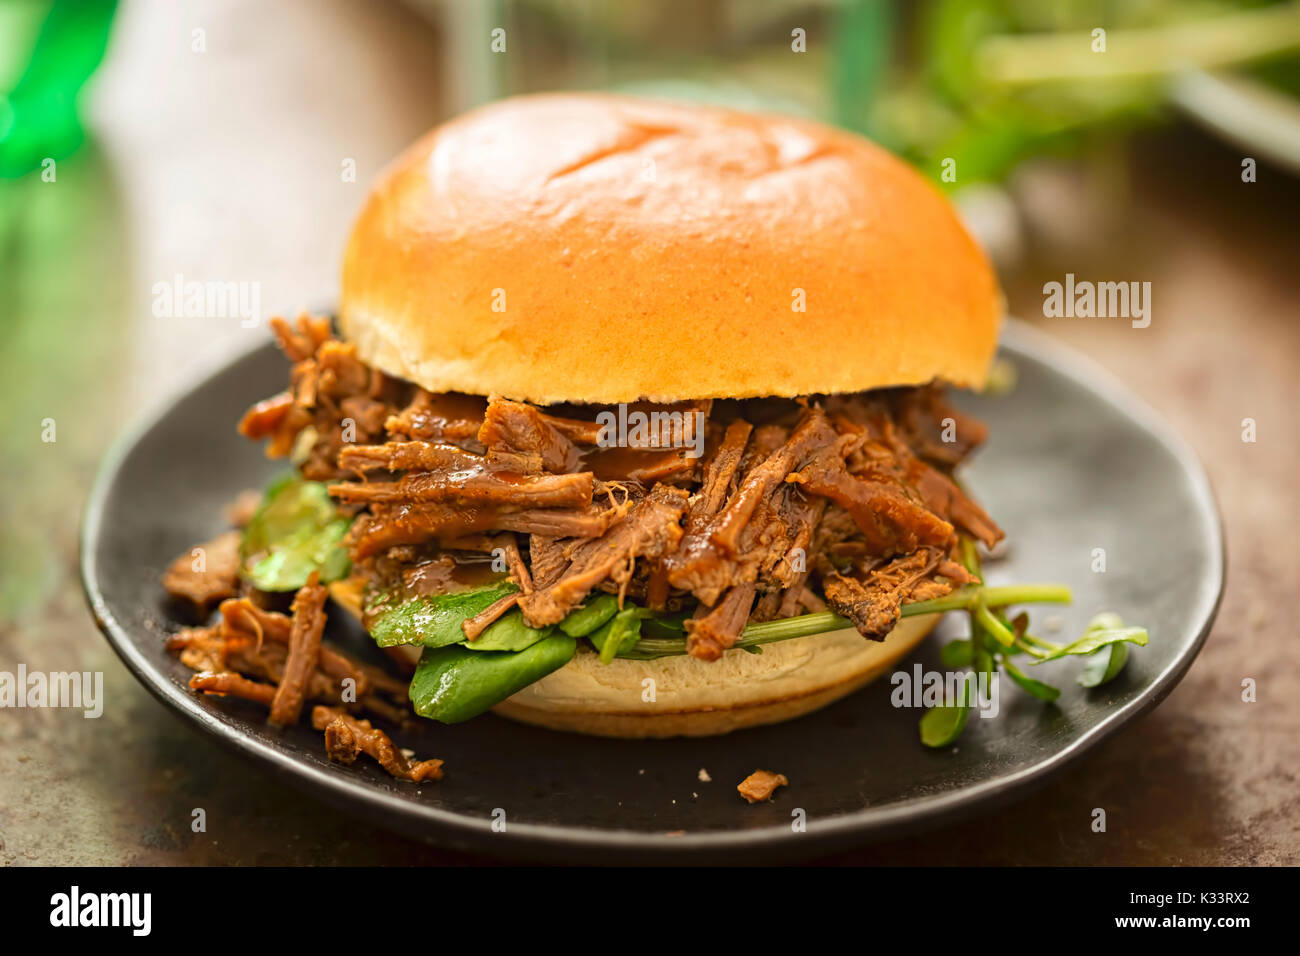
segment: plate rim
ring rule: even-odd
[[[128,631],[113,615],[103,594],[94,545],[102,538],[107,496],[132,449],[181,401],[205,386],[210,379],[267,346],[267,338],[199,368],[189,386],[167,395],[138,414],[108,448],[97,470],[81,516],[78,563],[83,593],[97,627],[131,673],[155,698],[230,749],[314,796],[430,843],[502,856],[546,857],[558,851],[578,851],[592,858],[644,858],[792,856],[809,857],[831,846],[860,845],[888,835],[899,835],[988,809],[1042,784],[1162,702],[1186,674],[1208,638],[1224,596],[1227,558],[1222,515],[1203,464],[1187,442],[1129,387],[1096,362],[1022,320],[1006,318],[998,342],[1038,360],[1096,396],[1159,441],[1186,474],[1198,511],[1209,516],[1212,589],[1201,589],[1194,618],[1202,621],[1188,650],[1168,664],[1136,699],[1114,707],[1084,736],[1029,767],[958,790],[906,799],[883,807],[867,807],[829,818],[807,820],[805,832],[795,833],[787,824],[676,835],[624,829],[595,829],[544,823],[511,823],[505,834],[493,831],[490,817],[479,818],[400,798],[370,785],[364,778],[304,762],[246,734],[203,705],[202,698],[160,676]]]

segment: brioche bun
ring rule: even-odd
[[[637,738],[717,735],[748,727],[785,721],[819,709],[853,692],[884,672],[916,646],[936,624],[938,615],[903,618],[883,642],[868,641],[852,628],[764,645],[760,655],[734,648],[712,663],[684,655],[647,661],[616,659],[606,666],[592,649],[583,646],[568,664],[498,704],[493,711],[512,719],[554,729],[607,737]],[[654,681],[654,700],[646,701],[647,678]]]
[[[944,198],[912,168],[863,138],[807,120],[603,94],[555,94],[502,100],[438,127],[403,154],[374,185],[351,235],[343,266],[340,324],[365,362],[436,392],[457,391],[537,402],[615,402],[842,393],[942,379],[957,385],[980,386],[994,348],[1003,303],[990,265]]]

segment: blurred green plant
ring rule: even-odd
[[[40,167],[45,159],[59,160],[72,154],[85,139],[76,104],[81,89],[102,61],[117,0],[52,0],[38,30],[32,30],[33,20],[47,4],[14,2],[0,5],[0,62],[16,65],[26,61],[7,92],[0,93],[0,178],[16,178]]]
[[[1077,152],[1093,142],[1163,119],[1169,78],[1185,70],[1244,66],[1291,78],[1300,75],[1300,2],[1251,0],[1143,0],[1121,3],[1078,0],[938,0],[914,7],[910,45],[894,42],[888,70],[877,66],[883,39],[892,31],[881,0],[848,0],[840,17],[841,37],[835,60],[836,120],[903,154],[940,183],[945,159],[955,162],[956,184],[1001,180],[1017,163],[1033,155]]]

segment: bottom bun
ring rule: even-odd
[[[830,704],[874,679],[911,651],[935,627],[939,614],[902,619],[882,643],[866,640],[852,628],[764,645],[761,655],[734,648],[712,663],[685,656],[643,661],[617,659],[605,666],[593,649],[583,646],[571,662],[495,706],[493,711],[508,718],[553,729],[607,737],[634,738],[719,735],[743,728],[789,720]]]
[[[903,618],[883,642],[868,641],[852,628],[764,645],[761,655],[734,648],[712,663],[681,655],[648,661],[616,659],[606,666],[584,641],[571,662],[493,707],[494,712],[511,719],[553,729],[606,737],[643,738],[720,735],[738,729],[789,720],[824,707],[870,682],[911,651],[934,628],[940,614]],[[355,581],[340,581],[329,585],[332,598],[347,611],[360,619],[360,593]],[[386,650],[410,671],[419,655],[419,647],[395,647]]]

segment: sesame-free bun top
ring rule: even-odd
[[[364,361],[434,391],[457,391],[539,402],[615,402],[840,393],[941,379],[959,385],[980,385],[994,349],[1003,302],[990,266],[945,199],[912,168],[866,139],[804,119],[600,94],[548,94],[499,101],[438,127],[400,156],[375,184],[351,235],[344,260],[340,322]]]

